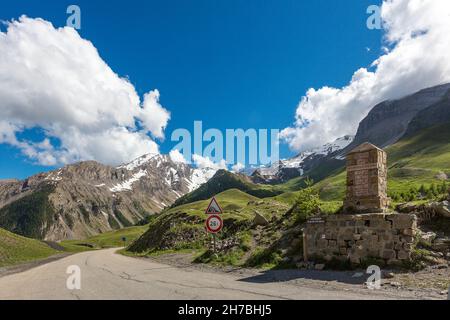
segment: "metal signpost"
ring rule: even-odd
[[[207,232],[213,235],[213,240],[214,254],[216,251],[216,234],[222,230],[223,226],[223,221],[221,217],[220,216],[223,212],[218,203],[216,199],[213,197],[208,207],[205,212],[208,216],[205,223],[206,228]]]

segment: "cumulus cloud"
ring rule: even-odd
[[[171,151],[170,150],[169,155],[170,157],[173,162],[178,163],[187,163],[187,161],[184,157],[183,155],[179,150],[175,149]]]
[[[234,165],[233,165],[231,169],[233,173],[238,173],[245,169],[245,165],[241,164],[243,163],[238,163]]]
[[[367,114],[374,105],[388,99],[396,99],[424,88],[444,83],[450,82],[450,42],[448,38],[450,31],[450,0],[383,0],[381,13],[383,22],[385,44],[382,55],[372,64],[371,68],[362,68],[356,71],[348,85],[342,88],[325,87],[318,89],[309,89],[299,104],[295,116],[296,120],[293,126],[282,131],[281,136],[290,146],[292,150],[300,151],[321,145],[334,140],[347,134],[355,134],[359,123]]]
[[[200,155],[196,154],[192,155],[192,159],[196,167],[201,169],[206,168],[211,168],[217,170],[224,169],[222,170],[227,170],[228,168],[225,160],[223,159],[218,163],[213,162],[209,157],[204,157]]]
[[[0,32],[0,143],[6,143],[16,147],[27,157],[43,165],[63,164],[81,160],[95,160],[110,164],[125,163],[145,153],[158,153],[158,146],[154,139],[164,137],[164,131],[170,118],[170,113],[159,104],[160,93],[156,90],[148,92],[141,101],[134,87],[128,80],[117,75],[102,59],[92,43],[80,37],[76,30],[68,27],[56,28],[50,23],[41,19],[34,19],[23,16],[18,20],[8,22],[6,32]],[[32,141],[21,138],[21,133],[38,129],[45,134],[40,141]]]

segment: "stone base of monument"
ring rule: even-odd
[[[348,261],[356,265],[373,259],[382,260],[388,265],[397,265],[410,260],[415,241],[417,230],[417,217],[413,214],[401,214],[391,213],[385,214],[376,213],[372,214],[347,214],[315,217],[309,220],[304,231],[306,256],[311,260],[315,259]]]

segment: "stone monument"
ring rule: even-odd
[[[385,152],[379,148],[369,143],[364,143],[350,152],[347,157],[347,194],[344,203],[344,214],[340,214],[317,216],[308,221],[304,231],[304,260],[311,258],[315,260],[320,259],[327,261],[335,259],[342,261],[348,261],[353,264],[366,263],[375,259],[388,265],[400,264],[411,259],[417,231],[417,217],[413,214],[398,214],[388,211],[389,200],[387,196],[387,157]]]
[[[386,152],[372,144],[368,143],[364,143],[347,154],[347,187],[346,198],[344,202],[344,212],[349,213],[383,213],[388,212],[389,200],[387,193],[387,157]]]

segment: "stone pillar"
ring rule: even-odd
[[[346,213],[383,213],[388,212],[389,200],[387,194],[387,155],[385,151],[369,143],[365,143],[352,150],[347,156],[347,187],[346,198],[344,202],[344,209]]]

